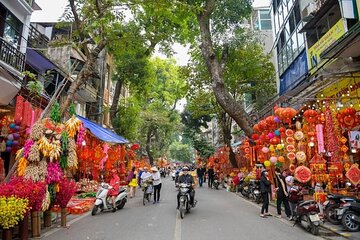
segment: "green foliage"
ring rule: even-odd
[[[70,104],[69,111],[70,116],[74,116],[76,113],[75,106],[72,102],[72,104]]]
[[[170,157],[173,161],[183,162],[186,163],[190,163],[194,160],[193,151],[190,145],[186,144],[183,143],[178,141],[173,141],[169,147]]]
[[[61,117],[60,112],[61,112],[59,103],[57,102],[55,102],[52,107],[50,112],[50,116],[51,120],[55,122],[56,123],[60,123],[61,121]]]

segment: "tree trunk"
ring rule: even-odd
[[[93,76],[94,72],[94,63],[95,59],[91,59],[93,60],[88,60],[86,61],[84,66],[77,77],[71,84],[66,97],[64,101],[61,105],[61,116],[64,116],[69,107],[71,103],[74,99],[75,95],[78,90],[89,78]]]
[[[117,112],[121,91],[124,80],[121,78],[120,77],[116,83],[114,95],[112,104],[110,110],[110,118],[112,122],[115,120]]]
[[[230,127],[226,122],[226,114],[224,114],[224,119],[221,120],[223,134],[223,138],[225,145],[227,145],[229,148],[229,159],[231,164],[233,168],[237,168],[238,167],[235,155],[231,146],[231,138],[232,140],[231,131],[231,121],[229,121]]]
[[[222,68],[219,61],[216,56],[215,52],[214,52],[210,29],[210,17],[215,7],[216,0],[208,0],[205,7],[205,11],[201,13],[197,16],[200,27],[201,37],[201,51],[209,72],[212,78],[212,86],[216,100],[224,110],[224,111],[230,115],[239,126],[243,130],[247,136],[251,136],[253,132],[248,119],[248,115],[245,111],[242,103],[237,102],[226,89],[224,80],[222,74]]]
[[[153,165],[154,161],[153,157],[151,153],[151,143],[152,131],[153,130],[149,129],[147,134],[146,149],[147,154],[149,159],[150,165]]]

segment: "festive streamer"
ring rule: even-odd
[[[101,161],[100,162],[100,169],[102,170],[104,169],[104,165],[108,158],[108,154],[109,146],[105,143],[103,146],[103,151],[105,155]]]
[[[27,134],[30,134],[32,129],[32,127],[34,124],[35,115],[35,111],[33,110],[31,110],[31,116],[30,125],[28,129],[27,130]]]
[[[324,136],[323,133],[323,125],[321,124],[317,124],[316,126],[316,130],[318,146],[318,152],[321,153],[325,152]]]

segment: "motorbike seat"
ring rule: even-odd
[[[301,202],[297,205],[300,207],[306,205],[313,204],[317,203],[313,200],[309,200]]]
[[[340,199],[346,197],[344,195],[340,194],[329,194],[328,197],[328,199]]]
[[[119,193],[122,193],[126,191],[126,189],[124,188],[120,188]]]

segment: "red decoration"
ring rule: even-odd
[[[23,124],[27,127],[29,127],[31,124],[32,108],[31,104],[29,102],[25,101],[24,103],[23,120]]]
[[[303,115],[306,121],[310,123],[315,123],[317,121],[317,117],[318,115],[317,111],[316,111],[312,109],[309,109],[305,111]]]
[[[252,137],[250,137],[254,140],[255,140],[259,139],[259,135],[257,134],[252,134]]]
[[[14,119],[16,123],[21,123],[23,118],[24,104],[24,98],[21,96],[17,96],[16,99],[16,104],[15,108]]]
[[[304,183],[308,182],[311,178],[311,173],[310,169],[304,166],[300,166],[295,169],[294,177],[300,182]]]
[[[140,148],[139,144],[136,143],[132,145],[131,148],[134,152],[135,151],[139,149]]]
[[[349,108],[351,107],[347,108],[346,108],[341,111],[337,113],[336,117],[340,125],[344,128],[349,130],[355,127],[358,123],[358,118],[356,115],[356,110],[353,108]]]
[[[360,171],[357,164],[353,164],[348,171],[347,170],[346,177],[356,186],[358,184],[360,184]]]

